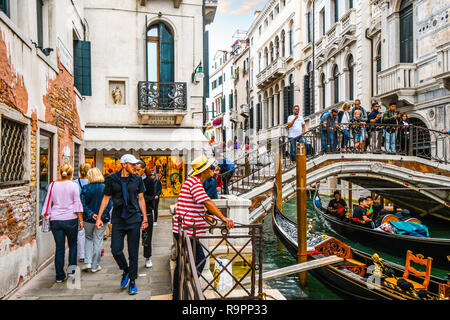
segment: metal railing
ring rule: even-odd
[[[178,247],[180,248],[178,256],[180,300],[225,300],[229,299],[250,300],[263,299],[262,264],[262,224],[256,224],[246,225],[235,223],[234,231],[228,230],[225,225],[219,225],[215,224],[208,226],[208,233],[199,234],[198,230],[206,228],[198,226],[185,226],[179,241]],[[201,265],[206,264],[203,268],[210,268],[209,259],[222,264],[219,258],[223,253],[218,253],[220,245],[228,247],[227,260],[220,270],[214,270],[213,279],[208,279],[198,271]],[[217,285],[220,277],[226,273],[232,280],[232,287],[222,291]],[[228,267],[238,263],[244,269],[236,275],[229,271]],[[198,242],[204,252],[204,258],[196,262],[196,249]],[[216,243],[211,250],[206,244],[211,240]],[[241,283],[250,276],[250,287]],[[251,249],[251,256],[247,258],[243,251]],[[240,295],[232,294],[235,289],[240,289]],[[187,235],[186,230],[192,230],[192,236]],[[239,247],[232,241],[240,240]],[[179,226],[181,226],[181,217],[179,217]]]
[[[222,185],[222,193],[229,193],[240,195],[274,178],[277,167],[276,158],[276,153],[280,150],[282,158],[282,173],[286,172],[296,165],[290,158],[291,141],[298,140],[305,143],[308,161],[325,154],[345,153],[362,154],[381,154],[413,156],[445,164],[450,164],[450,135],[442,132],[413,125],[406,126],[387,124],[374,124],[356,125],[352,123],[341,123],[335,130],[323,130],[320,125],[310,129],[302,135],[292,139],[282,138],[278,141],[272,142],[272,147],[265,152],[261,153],[257,150],[246,153],[245,157],[235,161],[236,167],[232,170],[220,174]],[[389,136],[394,138],[387,150],[386,142]]]
[[[187,84],[184,82],[162,82],[140,81],[138,84],[138,105],[139,111],[158,110],[187,110]]]

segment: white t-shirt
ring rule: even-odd
[[[305,123],[304,118],[300,115],[298,115],[298,117],[292,126],[292,127],[289,128],[288,138],[293,138],[299,136],[302,132],[302,125],[306,124]],[[288,118],[288,123],[294,120],[295,116],[296,115],[290,115]]]

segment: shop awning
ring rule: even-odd
[[[100,150],[163,150],[198,150],[207,151],[211,150],[207,139],[199,128],[93,128],[89,127],[85,129],[84,139],[86,150],[90,151],[95,149]]]

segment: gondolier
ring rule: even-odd
[[[195,235],[207,234],[207,224],[206,219],[212,222],[212,218],[205,215],[205,208],[212,214],[216,216],[225,223],[228,229],[234,228],[234,224],[233,220],[226,217],[222,214],[215,204],[206,193],[203,186],[203,182],[212,175],[214,158],[209,159],[203,155],[193,160],[192,164],[192,170],[189,174],[190,177],[185,181],[180,191],[176,208],[176,212],[173,219],[173,235],[178,245],[179,233],[184,232],[189,236],[193,236],[193,231],[192,227],[195,226]],[[173,280],[173,300],[179,300],[179,266],[177,259],[177,264],[175,268]],[[195,260],[197,266],[203,260],[205,256],[201,245],[198,240],[194,242],[196,255]],[[205,262],[203,262],[197,270],[200,275],[202,272]]]

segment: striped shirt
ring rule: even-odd
[[[205,217],[205,210],[203,202],[210,199],[206,193],[200,179],[196,176],[188,178],[184,183],[180,191],[176,207],[176,212],[173,219],[173,232],[178,234],[178,217],[182,217],[181,226],[182,230],[185,230],[187,235],[192,236],[193,232],[192,226],[198,227],[201,226],[206,228],[196,228],[196,234],[198,235],[207,233]]]

